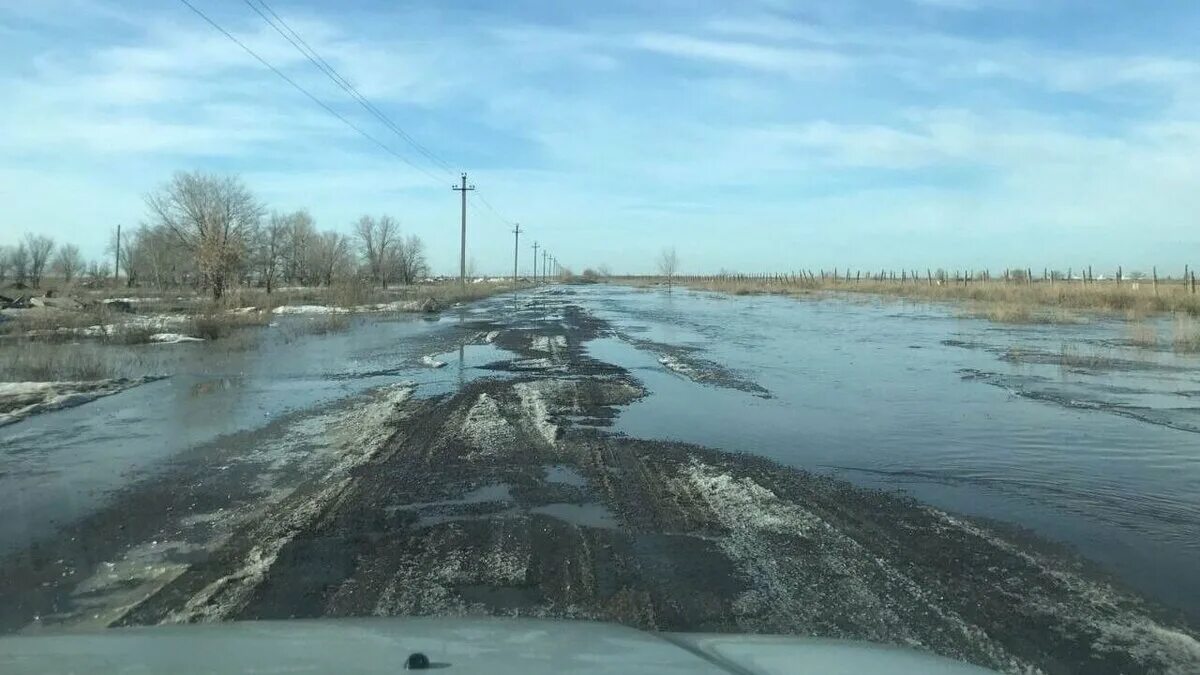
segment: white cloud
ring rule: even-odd
[[[666,55],[689,59],[728,64],[752,69],[796,75],[800,74],[841,69],[850,64],[850,59],[838,53],[824,50],[771,47],[754,43],[724,40],[705,39],[682,34],[649,32],[634,36],[632,43],[637,48]]]

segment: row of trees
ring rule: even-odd
[[[289,213],[269,212],[237,177],[193,172],[176,174],[171,181],[147,197],[148,218],[135,231],[111,242],[108,253],[125,274],[127,285],[163,288],[189,286],[205,289],[219,299],[231,285],[256,285],[270,292],[279,285],[331,285],[342,279],[366,278],[385,287],[390,283],[410,284],[429,274],[423,242],[416,235],[402,236],[398,222],[389,216],[362,216],[354,225],[354,237],[335,231],[319,231],[311,215],[302,210]],[[0,251],[0,281],[12,280],[39,287],[48,269],[67,284],[82,276],[95,282],[117,272],[102,262],[93,262],[88,270],[77,247],[69,244],[58,248],[48,236],[28,235],[15,246]]]
[[[39,286],[47,271],[71,282],[84,271],[84,261],[78,247],[72,244],[67,244],[56,249],[54,239],[41,235],[26,234],[15,246],[0,246],[0,282],[11,277],[15,282],[35,286]]]

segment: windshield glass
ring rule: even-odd
[[[1200,228],[1199,4],[958,0],[799,2],[420,3],[229,0],[0,2],[0,401],[0,671],[13,639],[150,625],[363,617],[520,617],[605,622],[650,632],[833,638],[891,645],[1010,672],[1200,672]]]

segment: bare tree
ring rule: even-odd
[[[12,254],[8,248],[4,246],[0,246],[0,282],[3,282],[7,277],[8,273],[12,267]]]
[[[658,272],[667,279],[668,292],[672,291],[673,277],[677,274],[678,262],[675,247],[663,248],[660,253],[657,262]]]
[[[18,283],[26,283],[29,279],[30,266],[29,253],[28,249],[24,241],[20,241],[10,254],[10,261],[13,269],[14,281]]]
[[[340,270],[349,264],[349,240],[345,235],[335,232],[325,232],[320,235],[313,248],[315,267],[319,275],[319,281],[330,287]]]
[[[394,277],[407,286],[428,273],[428,265],[425,255],[423,242],[417,235],[409,235],[408,237],[398,240],[393,250],[392,260],[390,262]]]
[[[111,274],[112,269],[106,258],[103,262],[94,260],[89,263],[87,267],[86,275],[88,282],[94,285],[98,285],[106,282]]]
[[[221,297],[231,277],[236,279],[236,272],[243,260],[249,236],[257,225],[264,209],[237,176],[221,176],[197,172],[176,174],[170,183],[146,198],[152,219],[175,235],[183,246],[194,255],[204,285],[211,289],[214,298]]]
[[[386,288],[391,270],[389,263],[394,261],[396,241],[399,236],[399,227],[397,222],[389,216],[383,215],[377,220],[365,214],[355,223],[355,232],[362,245],[362,251],[373,279]]]
[[[28,251],[28,276],[32,286],[39,287],[42,278],[52,253],[55,244],[52,238],[41,235],[25,234],[24,243]]]
[[[144,251],[140,250],[136,233],[131,232],[124,236],[120,244],[120,261],[126,274],[126,287],[132,287],[139,282],[138,276],[144,271],[146,261]]]
[[[318,237],[312,217],[306,211],[302,210],[293,213],[290,217],[284,245],[284,254],[283,277],[289,283],[305,284],[319,277],[314,270],[309,269],[309,263],[312,257],[311,249]]]
[[[59,250],[52,263],[52,269],[62,278],[65,283],[71,283],[74,279],[82,270],[84,265],[84,261],[78,247],[74,244],[65,244]]]
[[[283,257],[286,238],[291,226],[291,220],[298,214],[286,215],[273,212],[266,226],[260,230],[256,244],[256,255],[260,278],[268,294],[272,292],[274,282],[279,273],[279,268]]]
[[[194,270],[194,258],[186,254],[178,244],[178,239],[166,228],[161,226],[155,227],[143,224],[121,245],[125,252],[121,255],[127,272],[127,280],[133,284],[144,274],[154,286],[160,289],[179,284]]]

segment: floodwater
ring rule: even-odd
[[[1200,619],[1200,378],[1200,359],[1125,347],[1122,323],[1102,320],[1070,326],[1005,326],[957,316],[953,308],[862,297],[799,300],[775,297],[733,297],[679,290],[672,293],[599,285],[570,287],[571,300],[611,325],[613,331],[584,345],[594,357],[628,368],[651,393],[619,411],[614,428],[637,438],[677,440],[765,456],[790,466],[839,476],[860,485],[904,492],[933,506],[1014,525],[1073,548],[1134,588]],[[115,489],[153,472],[187,449],[207,444],[251,442],[253,432],[291,423],[316,410],[351,404],[357,394],[404,380],[418,383],[418,397],[451,390],[476,377],[516,377],[481,366],[512,355],[496,346],[449,339],[457,322],[476,320],[504,321],[512,315],[512,298],[496,297],[434,320],[361,318],[343,333],[297,335],[284,325],[262,329],[257,348],[223,351],[218,343],[150,347],[174,350],[174,376],[69,410],[35,416],[0,430],[0,552],[51,535],[55,524],[86,514]],[[661,358],[683,351],[755,387],[728,386],[720,377],[703,382],[667,368]],[[548,515],[597,527],[611,527],[612,515],[598,505],[562,504]],[[565,467],[546,465],[547,481],[577,486],[584,478]],[[475,499],[505,502],[507,487],[485,486]],[[448,365],[434,370],[420,364],[426,354]]]
[[[1128,584],[1197,618],[1200,612],[1200,358],[1126,347],[1123,322],[1099,320],[1080,325],[1010,326],[956,316],[954,308],[861,297],[802,300],[768,296],[734,297],[680,290],[671,293],[602,287],[580,290],[579,300],[639,345],[613,337],[589,344],[594,356],[629,367],[652,393],[620,412],[615,428],[635,437],[670,439],[759,454],[795,467],[837,475],[859,485],[897,490],[944,509],[1016,525],[1073,548]],[[695,383],[665,369],[656,357],[654,343],[697,348],[701,355],[768,389],[770,398]]]
[[[218,342],[137,346],[151,355],[145,359],[173,372],[172,376],[70,409],[34,416],[0,430],[0,534],[0,553],[20,548],[52,534],[55,526],[93,511],[111,491],[164,467],[173,457],[204,444],[226,443],[249,445],[320,408],[351,404],[355,395],[385,385],[408,381],[418,384],[423,395],[448,391],[486,372],[477,368],[499,357],[502,351],[488,344],[461,345],[445,338],[453,326],[476,313],[452,310],[436,319],[413,315],[389,318],[357,317],[348,330],[316,334],[303,326],[311,317],[281,317],[277,323],[257,331],[252,344],[231,349]],[[426,353],[448,365],[433,370],[419,361]]]

